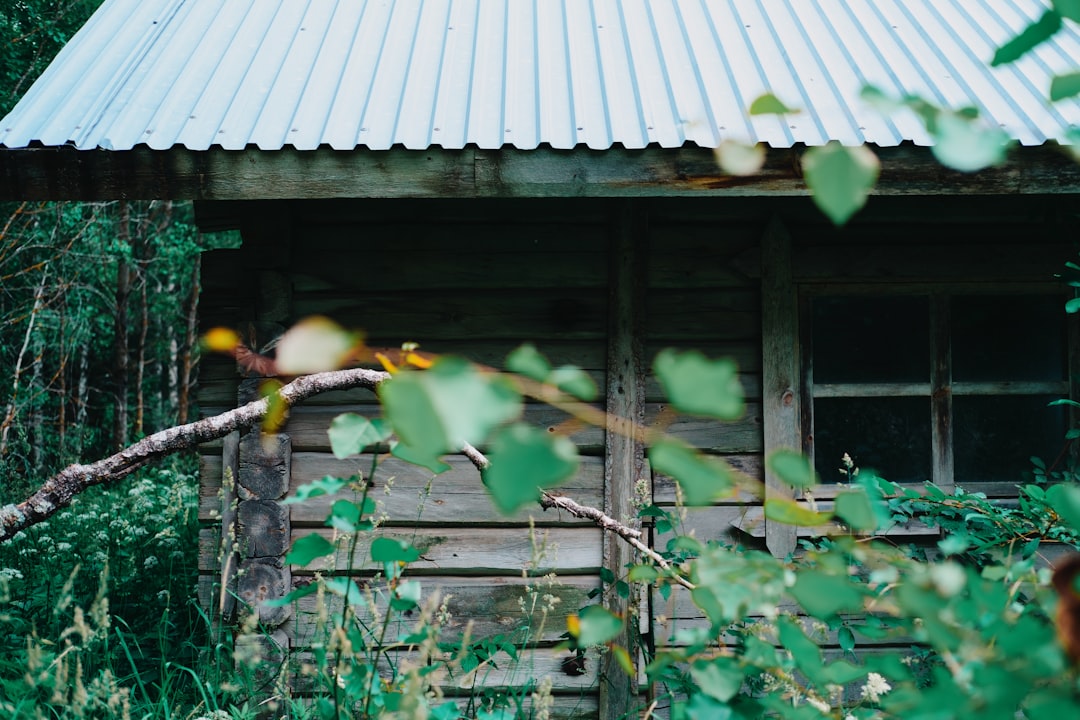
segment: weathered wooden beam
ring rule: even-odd
[[[625,420],[643,426],[645,419],[645,401],[643,333],[645,312],[645,260],[647,256],[647,212],[641,204],[630,201],[621,206],[613,222],[609,255],[606,409],[610,417],[624,420],[609,422],[605,434],[605,475],[604,514],[632,527],[639,526],[633,503],[637,482],[645,476],[644,445],[624,431]],[[599,704],[601,719],[629,717],[635,706],[636,678],[628,676],[612,652],[602,657]],[[623,631],[614,643],[625,649],[636,663],[639,645],[637,603],[629,598],[622,598],[609,587],[604,600],[608,608],[626,619]],[[604,567],[618,577],[623,574],[625,566],[635,560],[633,549],[610,533],[603,535]]]
[[[682,148],[535,150],[430,149],[338,152],[331,149],[261,151],[257,149],[192,151],[181,147],[158,152],[142,146],[126,151],[78,150],[71,147],[0,149],[0,200],[208,199],[213,200],[329,198],[600,197],[779,196],[808,194],[799,163],[801,148],[770,149],[763,169],[751,178],[725,175],[715,163],[711,149],[687,146]],[[905,146],[875,149],[884,164],[875,194],[888,195],[976,194],[991,195],[1080,193],[1080,168],[1055,146],[1016,148],[1005,165],[969,175],[948,170],[934,160],[928,148]]]
[[[801,394],[799,388],[800,364],[797,297],[792,278],[792,245],[790,236],[780,221],[774,217],[762,238],[762,260],[761,265],[762,299],[763,400],[762,407],[764,446],[766,455],[782,447],[801,451],[800,418]],[[774,556],[784,557],[793,552],[796,544],[796,530],[794,526],[765,522],[766,545]],[[765,499],[776,498],[789,499],[793,497],[793,490],[766,468],[765,475]]]

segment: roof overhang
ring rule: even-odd
[[[246,149],[241,151],[136,148],[124,151],[35,148],[0,149],[0,200],[76,200],[151,199],[232,200],[346,198],[793,196],[809,194],[798,163],[802,148],[770,149],[763,170],[749,178],[727,175],[720,170],[711,150],[697,147],[593,150],[511,149],[336,151],[326,148],[311,151]],[[1080,166],[1056,145],[1014,148],[1006,164],[971,174],[950,171],[935,161],[929,149],[910,145],[875,149],[883,165],[875,195],[957,195],[1080,194]]]

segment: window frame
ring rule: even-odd
[[[814,464],[814,400],[822,398],[923,397],[930,400],[931,466],[929,479],[948,491],[956,487],[953,432],[954,422],[953,397],[1057,395],[1072,398],[1074,389],[1069,378],[1074,377],[1077,364],[1075,323],[1067,322],[1062,308],[1063,337],[1066,355],[1065,378],[1057,381],[951,381],[952,361],[952,337],[951,299],[955,297],[988,296],[1044,296],[1061,298],[1063,308],[1067,293],[1059,284],[1023,282],[1009,283],[948,282],[902,283],[875,282],[871,283],[801,283],[797,284],[798,340],[801,349],[799,369],[801,449]],[[929,342],[930,364],[927,382],[835,383],[814,383],[812,364],[813,341],[812,302],[815,297],[845,297],[867,296],[882,297],[913,296],[927,297],[929,305]],[[1014,483],[992,481],[963,483],[964,490],[984,493],[991,497],[1014,498],[1018,495]],[[815,497],[830,497],[848,486],[840,482],[823,482],[814,489]],[[900,484],[904,487],[921,488],[924,482]]]

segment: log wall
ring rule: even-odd
[[[642,394],[620,412],[633,413],[762,480],[765,449],[779,442],[767,427],[783,398],[771,390],[778,359],[797,373],[797,323],[765,342],[776,318],[796,306],[769,306],[777,293],[827,283],[1044,282],[1073,252],[1061,242],[1063,221],[1050,201],[981,203],[898,198],[862,215],[843,231],[828,226],[804,199],[771,202],[673,199],[641,201],[561,200],[304,202],[238,206],[233,213],[246,238],[243,250],[213,252],[204,259],[203,325],[253,326],[261,342],[302,317],[319,313],[366,332],[370,345],[393,347],[412,340],[431,352],[454,353],[497,368],[520,342],[531,341],[554,362],[585,367],[611,405],[612,353],[640,353]],[[452,634],[472,618],[474,637],[529,625],[517,606],[527,583],[521,574],[534,555],[528,522],[551,551],[540,570],[556,572],[559,604],[542,629],[540,654],[519,678],[550,670],[564,714],[616,716],[650,700],[644,683],[607,698],[606,667],[595,656],[586,660],[585,675],[567,674],[552,647],[565,628],[565,616],[590,602],[589,592],[601,590],[601,567],[620,575],[627,556],[608,552],[599,531],[591,524],[537,508],[500,516],[488,501],[476,471],[465,458],[450,456],[451,470],[437,477],[390,458],[381,464],[372,488],[386,518],[382,533],[411,541],[423,554],[408,570],[426,589],[451,594]],[[288,441],[273,459],[245,460],[243,438],[202,449],[203,598],[228,614],[222,595],[221,513],[232,497],[222,482],[227,467],[286,473],[289,492],[317,478],[367,472],[371,456],[341,461],[330,455],[326,429],[332,417],[346,410],[374,416],[379,410],[372,394],[360,390],[324,395],[293,411],[284,432]],[[737,360],[747,400],[746,415],[732,424],[673,416],[648,368],[664,347],[693,348]],[[556,409],[530,404],[526,420],[572,437],[585,457],[579,474],[561,490],[582,504],[608,508],[628,522],[634,517],[610,497],[636,485],[641,492],[632,502],[674,507],[677,493],[671,479],[645,471],[645,482],[637,485],[633,461],[617,464],[603,428],[579,427]],[[686,513],[685,528],[703,539],[787,549],[821,529],[805,528],[769,537],[758,495],[745,495]],[[651,595],[630,602],[646,649],[672,642],[677,628],[699,626],[703,619],[683,592],[675,591],[668,602]],[[244,478],[235,499],[238,519],[253,518],[294,538],[326,529],[322,522],[334,497],[286,507],[284,518],[260,497],[244,497]],[[200,401],[205,415],[230,407],[246,392],[230,362],[206,357],[201,370]],[[304,647],[313,632],[311,602],[276,626],[293,648]],[[273,568],[289,587],[310,581],[310,569]],[[235,563],[268,565],[241,538]],[[775,248],[787,247],[789,269],[776,275]],[[927,535],[928,528],[916,525],[895,530],[905,540]],[[620,266],[612,257],[614,250],[638,254]],[[621,331],[617,303],[632,303]],[[799,443],[797,425],[780,430]],[[368,575],[376,569],[362,562],[353,570]],[[665,539],[644,527],[653,542],[662,547]],[[343,558],[333,558],[332,569],[344,571]],[[818,496],[827,505],[829,488]]]

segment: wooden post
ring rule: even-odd
[[[797,297],[792,277],[792,252],[790,236],[780,220],[774,217],[769,223],[762,240],[761,283],[762,303],[763,401],[764,450],[767,458],[771,452],[784,447],[802,451],[800,423],[801,394],[798,389],[800,358]],[[766,547],[775,556],[782,558],[793,552],[796,546],[797,529],[793,526],[771,522],[765,519]],[[793,490],[766,468],[765,477],[765,500],[772,498],[793,498]]]
[[[628,201],[618,206],[609,247],[608,341],[606,371],[606,404],[609,415],[639,424],[644,423],[644,355],[642,337],[645,297],[645,261],[647,245],[647,213],[639,203]],[[609,421],[606,437],[604,511],[610,516],[631,526],[638,526],[632,501],[637,481],[645,476],[644,446],[616,428],[617,421]],[[611,652],[603,655],[600,671],[599,717],[605,720],[627,717],[635,710],[637,676],[629,677]],[[638,604],[635,598],[622,598],[610,590],[605,593],[607,608],[627,618],[624,632],[614,643],[625,648],[634,662],[638,660]],[[626,564],[634,561],[634,554],[628,545],[606,532],[603,539],[603,565],[617,577],[624,575]]]

